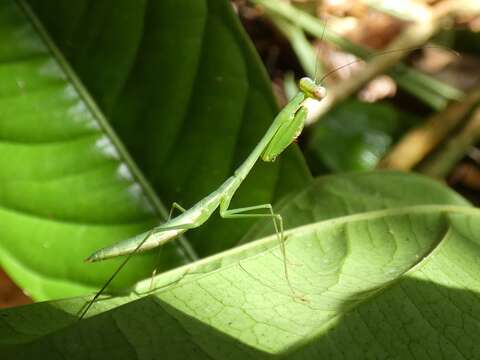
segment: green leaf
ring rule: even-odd
[[[174,201],[187,208],[217,188],[249,154],[272,121],[277,112],[269,81],[257,55],[227,0],[172,0],[150,1],[112,0],[97,2],[79,0],[73,5],[51,0],[28,0],[79,76],[93,95],[148,180],[168,207]],[[242,186],[231,206],[240,207],[272,202],[288,192],[303,187],[311,179],[301,154],[294,146],[274,164],[258,164]],[[253,221],[225,221],[217,217],[186,235],[200,255],[214,253],[232,247],[252,225]]]
[[[320,178],[296,198],[292,206],[301,207],[312,216],[312,222],[288,231],[286,246],[290,282],[295,291],[293,295],[284,277],[282,257],[274,235],[159,276],[156,285],[161,287],[148,296],[106,300],[96,305],[98,314],[80,322],[75,321],[75,313],[82,303],[81,299],[38,304],[0,312],[2,355],[4,359],[28,359],[41,352],[50,359],[77,358],[101,359],[106,357],[120,359],[141,358],[258,359],[287,356],[291,359],[332,358],[433,358],[474,359],[480,351],[476,338],[480,329],[478,293],[480,289],[480,235],[480,211],[470,206],[456,194],[432,180],[408,174],[377,172]],[[318,194],[337,194],[337,202],[328,208],[314,201]],[[373,194],[371,184],[381,185]],[[114,307],[125,301],[132,301],[122,306]]]
[[[284,225],[286,229],[290,229],[302,226],[318,221],[323,221],[365,212],[401,207],[427,205],[441,205],[446,204],[464,206],[471,205],[460,196],[439,183],[426,177],[398,172],[382,171],[367,172],[346,174],[339,174],[317,178],[313,187],[288,195],[274,207],[284,218]],[[271,235],[272,229],[271,221],[262,221],[254,225],[241,241],[246,242]]]
[[[54,56],[55,50],[41,32],[16,2],[0,0],[0,27],[0,262],[9,275],[35,299],[50,299],[89,293],[103,284],[120,262],[114,261],[92,266],[84,263],[83,259],[96,249],[146,230],[160,221],[158,202],[146,189],[144,182],[93,103],[60,56]],[[116,280],[113,289],[122,289],[151,274],[155,258],[151,255],[137,257]],[[182,245],[171,243],[161,255],[162,270],[186,263],[190,259]]]
[[[322,120],[314,129],[308,143],[308,151],[314,167],[319,167],[318,162],[332,171],[361,171],[374,169],[379,161],[385,154],[394,138],[406,124],[401,124],[407,120],[411,123],[413,119],[408,119],[406,115],[402,114],[387,103],[367,103],[356,100],[347,100],[325,116]]]
[[[54,1],[31,2],[36,14],[22,1],[13,2],[1,0],[0,91],[0,137],[1,157],[0,192],[1,249],[0,262],[13,279],[34,298],[39,300],[84,294],[100,287],[118,265],[119,260],[94,265],[84,264],[83,259],[95,250],[144,231],[165,219],[166,208],[155,196],[104,119],[102,114],[44,31],[36,16],[40,15],[73,65],[107,114],[167,206],[175,199],[187,207],[216,188],[253,147],[274,116],[276,109],[266,77],[257,58],[226,1],[212,1],[212,7],[198,1],[131,2],[125,1],[65,4]],[[303,184],[310,178],[302,157],[297,149],[292,149],[282,163],[258,167],[238,197],[245,203],[265,202]],[[208,235],[209,242],[198,243],[203,254],[233,245],[252,223],[212,220],[206,228],[192,234],[192,239]],[[119,291],[152,273],[156,255],[148,254],[136,258],[113,284],[111,290]],[[160,271],[184,264],[196,256],[184,240],[162,249],[158,261]]]

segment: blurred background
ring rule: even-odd
[[[283,105],[296,90],[296,80],[305,74],[323,82],[329,93],[327,101],[312,105],[315,115],[310,119],[308,128],[299,140],[314,175],[343,171],[358,171],[382,168],[417,171],[445,181],[477,205],[480,203],[480,150],[476,147],[480,134],[480,115],[476,110],[479,97],[480,63],[480,29],[479,4],[474,1],[438,1],[432,0],[414,1],[338,0],[236,0],[234,6],[263,60],[273,82],[279,103]]]

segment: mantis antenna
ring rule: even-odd
[[[316,50],[316,59],[315,70],[314,79],[316,83],[322,83],[318,81],[319,71],[321,67],[320,62],[320,55],[319,57],[320,50],[318,47]],[[320,43],[323,43],[324,38],[327,26],[327,23],[328,19],[326,18],[324,22],[324,25],[322,30],[322,34],[320,39]]]
[[[432,48],[442,49],[450,52],[459,58],[460,54],[456,51],[439,45],[428,45],[430,46],[413,47],[409,48],[395,49],[378,52],[370,56],[367,60],[381,56],[391,53],[402,52],[409,52],[421,49],[425,49]],[[329,71],[325,74],[322,77],[318,82],[318,84],[322,84],[325,79],[342,69],[357,63],[367,61],[363,59],[357,59],[349,62]]]

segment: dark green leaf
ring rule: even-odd
[[[248,155],[272,121],[277,111],[269,82],[257,56],[241,27],[228,0],[175,0],[147,1],[113,0],[98,2],[83,0],[75,1],[75,6],[65,5],[53,0],[28,0],[72,65],[93,95],[147,178],[165,203],[179,202],[186,209],[218,187]],[[277,163],[258,165],[242,187],[233,203],[233,207],[248,206],[271,202],[287,192],[304,186],[311,178],[298,149],[287,151]],[[233,246],[251,225],[253,221],[226,221],[217,218],[187,235],[199,253],[205,255]]]
[[[0,262],[11,277],[35,299],[49,299],[88,293],[99,287],[118,265],[118,260],[92,266],[82,260],[96,249],[146,230],[158,222],[160,218],[154,198],[146,193],[143,181],[114,137],[100,114],[60,57],[54,57],[47,38],[40,36],[42,31],[33,27],[28,17],[16,3],[8,0],[0,0],[0,119]],[[135,259],[113,284],[117,288],[123,288],[150,274],[154,265],[154,256],[148,255]],[[161,255],[162,269],[167,269],[187,262],[191,258],[186,256],[183,246],[171,243]]]
[[[325,116],[315,127],[308,142],[308,150],[314,167],[318,167],[318,161],[332,171],[357,171],[373,169],[386,152],[399,130],[407,127],[401,122],[406,120],[406,116],[401,114],[390,105],[378,103],[366,103],[355,100],[347,100]]]
[[[273,117],[275,108],[268,84],[257,59],[226,2],[215,1],[211,7],[193,1],[148,3],[116,2],[62,4],[57,2],[32,2],[33,7],[47,24],[62,48],[120,132],[130,149],[167,202],[176,200],[187,206],[214,189],[233,169],[251,149]],[[0,195],[4,209],[1,263],[17,283],[36,299],[48,299],[85,293],[101,286],[118,264],[118,260],[94,265],[83,264],[83,259],[94,250],[143,231],[161,221],[166,211],[150,190],[105,122],[102,115],[51,42],[30,8],[20,1],[18,5],[4,0],[0,21],[2,41],[0,51],[3,67],[0,71],[1,91],[5,94],[0,107],[3,165]],[[240,195],[242,202],[264,202],[304,183],[309,176],[300,154],[294,149],[283,163],[260,167]],[[224,248],[236,242],[250,225],[245,222],[236,223],[213,220],[209,229],[217,229],[201,247],[203,253]],[[156,254],[139,256],[113,285],[116,290],[151,274]],[[186,262],[195,255],[187,256],[189,245],[170,245],[160,252],[160,271]],[[190,11],[191,17],[176,17],[177,11]]]

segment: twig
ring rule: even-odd
[[[427,5],[417,1],[408,0],[392,2],[393,1],[377,0],[361,0],[361,2],[372,8],[376,10],[405,21],[423,21],[426,16],[429,16],[430,10]]]
[[[468,94],[463,101],[452,104],[443,111],[435,114],[420,127],[409,132],[404,136],[381,162],[378,167],[392,169],[409,170],[415,166],[440,143],[441,143],[454,128],[459,125],[463,118],[480,99],[480,89]]]
[[[373,58],[363,69],[352,76],[352,77],[333,86],[329,87],[327,97],[319,103],[315,109],[309,109],[311,112],[309,123],[313,123],[324,114],[330,110],[335,104],[345,99],[354,93],[366,83],[386,70],[397,64],[404,57],[410,52],[408,50],[402,51],[395,51],[398,49],[408,49],[424,43],[437,31],[437,22],[429,21],[422,23],[417,23],[408,28],[390,44],[386,51],[392,50],[392,52]],[[406,66],[401,66],[401,70],[398,76],[394,76],[398,83],[411,90],[412,73],[408,72]],[[430,104],[434,103],[438,106],[443,106],[435,100],[430,99]],[[430,91],[424,94],[424,100],[427,96],[434,97]],[[416,88],[419,92],[423,88],[416,87]],[[416,96],[422,96],[418,91]]]
[[[444,18],[458,8],[454,2],[450,7],[444,6],[439,10],[434,7],[430,16],[425,15],[425,20],[412,25],[394,40],[387,50],[405,49],[405,51],[394,51],[372,59],[373,51],[357,45],[328,29],[324,30],[324,22],[298,9],[283,1],[261,0],[250,0],[254,3],[263,6],[269,11],[289,20],[314,36],[321,37],[323,33],[325,40],[338,46],[342,49],[364,59],[371,59],[368,65],[360,72],[348,80],[329,88],[330,95],[319,104],[317,109],[315,105],[311,106],[309,119],[307,123],[315,122],[319,117],[330,109],[333,105],[349,96],[360,88],[364,84],[376,76],[395,65],[395,71],[391,73],[399,85],[410,92],[414,92],[416,96],[420,98],[435,109],[439,110],[445,106],[447,102],[443,95],[438,96],[437,89],[442,89],[443,93],[451,95],[456,99],[461,97],[462,93],[455,89],[446,85],[435,79],[424,74],[422,79],[418,79],[419,72],[404,65],[397,63],[414,48],[418,47],[430,39],[440,28]],[[450,90],[445,92],[446,86]]]
[[[303,68],[307,75],[313,78],[318,75],[317,72],[317,55],[314,48],[310,43],[305,34],[302,28],[299,27],[284,19],[284,18],[272,13],[270,19],[289,41]],[[323,68],[320,73],[323,74]]]
[[[475,111],[466,124],[459,133],[449,140],[446,145],[425,164],[420,167],[419,171],[427,175],[434,177],[442,178],[448,175],[457,162],[474,146],[476,142],[480,140],[480,107],[477,107]]]

